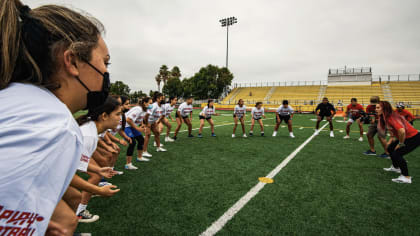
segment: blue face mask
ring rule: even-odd
[[[150,104],[148,107],[148,109],[152,109],[153,107],[154,106]]]

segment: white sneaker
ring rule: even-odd
[[[157,145],[155,141],[154,143],[154,147],[158,146]],[[163,143],[160,143],[160,146],[163,147],[164,146]]]
[[[400,168],[395,168],[392,164],[390,168],[382,168],[386,171],[391,172],[401,173],[401,172]]]
[[[123,175],[125,173],[122,171],[118,171],[114,170],[116,173],[116,175]]]
[[[411,178],[408,178],[402,175],[401,174],[398,178],[392,179],[393,182],[400,183],[404,183],[411,184],[412,182]]]
[[[111,185],[113,184],[105,181],[103,182],[99,182],[98,186],[100,187],[109,186],[107,185]]]
[[[149,153],[148,152],[144,152],[142,155],[142,157],[151,157],[153,156]]]
[[[290,133],[290,137],[292,138],[296,138],[295,137],[293,133]]]
[[[245,134],[243,134],[243,138],[247,138],[247,135]]]
[[[126,171],[127,170],[135,170],[139,169],[136,167],[131,163],[127,164],[125,166]]]
[[[361,142],[363,141],[363,137],[361,137],[357,140]]]
[[[351,136],[347,135],[342,138],[344,139],[349,139],[350,137]]]
[[[272,135],[274,137],[276,137],[277,133],[275,130]]]
[[[165,142],[174,142],[174,140],[172,138],[168,137],[166,137],[165,140]]]
[[[330,137],[334,137],[334,134],[332,130],[330,133]]]
[[[155,150],[158,152],[166,152],[167,150],[161,147],[159,147]]]
[[[235,134],[232,134],[232,138],[235,138],[236,137]]]
[[[318,135],[319,134],[319,130],[317,129],[315,129],[314,135]]]
[[[151,160],[143,156],[140,158],[137,157],[137,161],[142,162],[147,162]]]

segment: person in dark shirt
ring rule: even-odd
[[[336,111],[334,107],[330,102],[329,104],[328,98],[324,97],[322,103],[318,104],[318,105],[315,110],[315,112],[317,116],[316,130],[315,131],[316,135],[319,134],[319,125],[322,120],[326,117],[326,119],[329,123],[330,129],[330,137],[334,137],[333,128],[332,117],[335,115]]]

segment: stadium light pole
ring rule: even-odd
[[[226,55],[226,68],[228,68],[228,57],[229,33],[229,26],[233,25],[233,24],[237,23],[237,18],[235,17],[230,17],[219,20],[219,23],[220,21],[222,27],[226,27],[227,31],[227,38]]]

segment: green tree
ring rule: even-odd
[[[132,103],[137,103],[139,99],[140,99],[147,96],[147,95],[140,90],[141,91],[135,91],[131,93],[130,94],[129,96],[131,104]]]
[[[178,66],[174,66],[171,71],[170,74],[170,78],[168,79],[176,78],[180,79],[181,77],[181,72]]]
[[[173,96],[178,97],[182,97],[183,93],[184,93],[183,89],[183,85],[180,79],[178,78],[171,78],[171,80],[170,78],[165,86],[164,84],[163,90],[162,90],[164,94],[169,96],[169,97]]]
[[[160,85],[162,81],[162,78],[160,74],[158,74],[157,76],[156,74],[155,80],[157,83],[158,87],[158,91],[160,91]]]
[[[182,97],[185,98],[186,98],[193,95],[193,88],[194,90],[193,79],[191,78],[186,78],[182,80],[181,85],[182,83],[183,92]]]
[[[228,86],[230,86],[233,79],[233,76],[227,68],[220,68],[216,66],[212,65],[208,65],[208,66],[201,68],[200,71],[190,78],[192,86],[191,92],[195,98],[199,99],[214,98],[218,98],[227,90]]]
[[[118,95],[122,95],[129,96],[130,92],[130,89],[128,85],[121,81],[116,81],[115,83],[111,83],[110,92],[110,93]]]
[[[168,72],[168,67],[166,65],[162,65],[159,70],[159,74],[164,85],[166,85],[167,82],[169,78],[170,74],[169,70]]]

